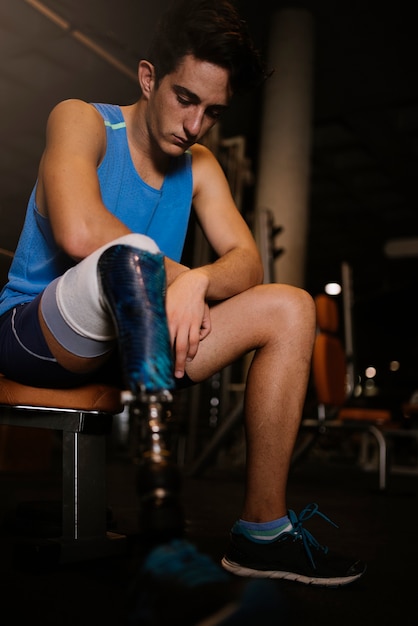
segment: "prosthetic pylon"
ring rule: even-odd
[[[165,274],[163,256],[121,244],[107,248],[98,261],[98,272],[104,296],[117,328],[120,356],[126,390],[122,397],[124,404],[128,404],[131,419],[137,426],[138,442],[135,462],[138,468],[137,477],[137,489],[140,506],[140,530],[149,543],[158,543],[183,534],[184,521],[180,499],[181,479],[179,470],[173,462],[169,445],[168,418],[171,412],[174,384],[172,356],[165,307]]]

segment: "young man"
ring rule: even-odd
[[[364,564],[335,556],[309,538],[301,523],[318,511],[313,507],[299,519],[287,511],[286,489],[290,460],[299,426],[307,386],[315,328],[314,303],[305,291],[288,285],[262,284],[262,263],[251,232],[235,206],[223,171],[209,150],[198,143],[229,105],[232,95],[263,80],[263,69],[243,23],[225,0],[187,0],[171,10],[162,20],[147,58],[139,63],[138,76],[141,93],[138,102],[125,106],[93,104],[72,100],[59,103],[50,114],[38,179],[30,199],[24,228],[0,303],[1,373],[22,382],[42,386],[72,386],[100,376],[114,357],[118,341],[125,357],[125,382],[134,390],[140,384],[151,390],[201,382],[243,355],[255,350],[246,385],[245,422],[248,445],[246,495],[241,515],[231,532],[231,545],[221,563],[226,570],[242,576],[289,578],[306,583],[335,586],[357,580],[365,570]],[[180,263],[191,205],[218,259],[205,267],[189,268]],[[165,312],[150,304],[139,314],[160,319],[149,343],[119,306],[130,288],[139,312],[151,289],[164,293],[166,280]],[[174,366],[172,372],[164,355],[166,341],[172,348]],[[123,326],[129,326],[130,340],[123,339]],[[153,355],[157,344],[162,346],[160,356]],[[144,364],[139,355],[143,349],[148,356]],[[165,337],[165,313],[169,330]]]

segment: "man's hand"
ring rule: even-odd
[[[197,353],[200,341],[207,337],[211,330],[210,312],[209,307],[205,299],[208,285],[208,279],[204,271],[198,269],[183,272],[170,284],[167,290],[166,307],[171,341],[174,351],[175,367],[175,377],[180,378],[184,376],[186,362],[193,360]]]

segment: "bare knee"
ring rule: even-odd
[[[314,301],[310,294],[306,290],[288,285],[277,285],[282,292],[278,294],[278,298],[284,300],[284,307],[288,315],[295,317],[298,322],[302,322],[314,330],[316,318]]]
[[[297,334],[300,338],[313,344],[315,334],[316,318],[314,301],[310,294],[304,289],[289,285],[279,284],[270,284],[259,287],[265,291],[264,296],[267,309],[265,313],[273,326],[276,332],[280,334],[287,333]]]

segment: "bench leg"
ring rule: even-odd
[[[106,534],[106,496],[105,435],[92,435],[75,432],[63,432],[63,439],[63,539],[68,541],[90,538],[103,538]]]
[[[63,472],[62,535],[59,540],[60,548],[60,562],[68,562],[122,554],[126,549],[126,536],[115,533],[107,532],[106,497],[106,439],[104,435],[87,434],[76,432],[63,432]]]

